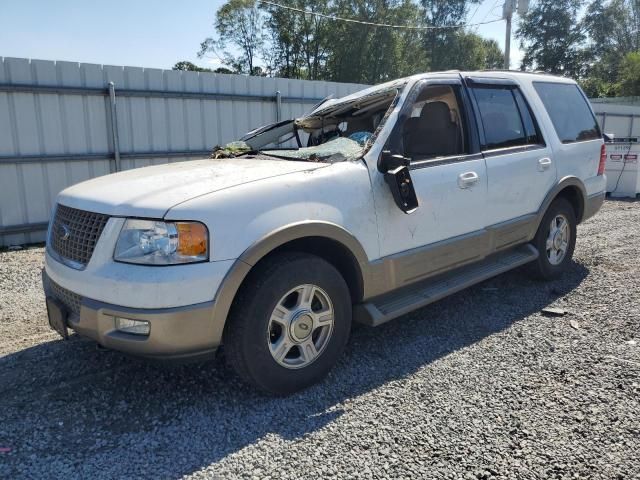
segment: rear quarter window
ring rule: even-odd
[[[570,143],[597,139],[601,137],[600,129],[584,95],[576,84],[571,84],[544,82],[534,82],[533,84],[551,119],[555,130],[562,143]]]

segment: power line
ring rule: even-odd
[[[493,11],[496,7],[500,0],[495,0],[493,4],[487,11],[481,21],[481,25],[482,24]],[[502,18],[498,19],[500,20],[494,20],[494,22],[496,22],[502,20]],[[478,31],[478,27],[474,30],[477,32]],[[491,22],[486,22],[489,23],[493,23]]]
[[[468,18],[468,21],[471,21],[478,11],[481,5],[481,3],[478,3],[478,4],[472,15]]]
[[[435,26],[419,26],[399,25],[378,23],[340,17],[332,15],[328,15],[317,12],[306,10],[280,4],[266,0],[257,0],[258,2],[287,10],[319,17],[331,20],[377,27],[414,30],[432,30],[455,29],[482,25],[494,23],[502,21],[502,19],[481,22],[469,24],[457,25]]]

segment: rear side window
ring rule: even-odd
[[[472,89],[477,102],[485,136],[485,142],[484,149],[488,150],[537,144],[543,143],[529,108],[519,90],[511,86],[504,86],[489,85],[485,86],[474,86]]]
[[[586,99],[576,84],[571,84],[540,82],[534,82],[534,87],[542,101],[551,119],[558,136],[563,144],[596,139],[601,137],[600,130],[596,120],[590,109]]]

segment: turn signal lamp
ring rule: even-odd
[[[177,252],[182,255],[187,256],[199,256],[206,255],[207,251],[207,229],[203,224],[191,222],[177,222],[176,225],[178,233],[178,243]]]

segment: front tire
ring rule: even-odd
[[[532,265],[533,275],[542,280],[551,280],[560,276],[568,267],[571,261],[575,247],[577,231],[576,227],[577,223],[573,206],[564,198],[557,198],[552,203],[545,214],[532,243],[540,253],[538,259]]]
[[[303,389],[321,380],[335,364],[343,351],[350,333],[352,308],[349,290],[342,276],[332,265],[317,256],[300,253],[284,253],[268,258],[250,274],[240,291],[232,307],[223,339],[227,362],[240,378],[263,392],[276,395],[286,395]]]

